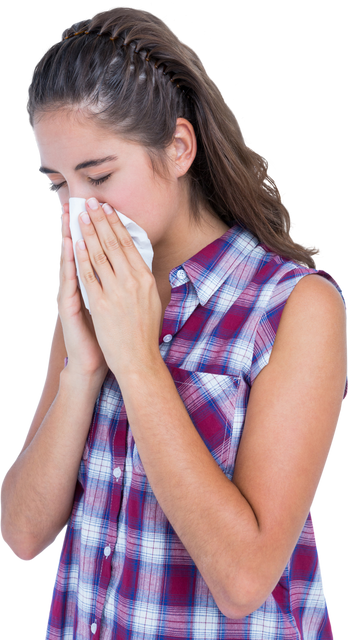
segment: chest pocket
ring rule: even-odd
[[[227,476],[231,479],[240,436],[234,438],[233,429],[233,424],[240,381],[240,377],[195,371],[191,371],[167,365],[175,383],[178,392],[195,427],[214,458]],[[133,457],[133,468],[136,473],[144,474],[145,472],[135,443],[134,442]]]

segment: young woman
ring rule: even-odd
[[[312,251],[292,242],[288,215],[262,158],[246,147],[237,122],[193,51],[181,43],[161,21],[144,11],[117,8],[71,26],[37,65],[29,91],[28,109],[41,157],[41,171],[49,176],[63,206],[58,316],[45,388],[22,451],[3,481],[3,536],[18,556],[30,560],[48,546],[68,522],[53,598],[46,639],[209,639],[315,640],[332,638],[309,510],[328,454],[346,388],[345,304],[340,288],[327,272],[315,270]],[[69,223],[69,197],[86,198],[86,212],[79,222],[85,245],[76,247],[80,276],[88,295],[91,314],[85,307],[78,283]],[[145,230],[155,251],[151,273],[115,211],[123,213]]]

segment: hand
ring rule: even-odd
[[[103,354],[96,338],[93,323],[89,312],[86,308],[79,288],[73,250],[73,246],[69,224],[69,205],[65,203],[62,218],[62,236],[66,245],[62,250],[60,264],[60,285],[57,298],[59,315],[61,320],[66,348],[68,355],[68,367],[79,375],[83,376],[99,375],[101,380],[105,378],[108,368]]]
[[[130,373],[141,370],[145,372],[147,367],[156,365],[157,361],[162,360],[158,343],[162,307],[155,279],[136,247],[128,231],[113,208],[106,204],[101,207],[95,197],[86,202],[86,209],[89,214],[91,223],[87,224],[79,217],[79,223],[86,246],[85,251],[76,243],[76,251],[80,275],[88,296],[96,336],[105,358],[107,364],[118,380]],[[94,201],[96,209],[92,209],[90,205]],[[100,282],[96,278],[93,267],[99,278]]]

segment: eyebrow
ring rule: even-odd
[[[79,164],[75,167],[75,171],[78,171],[90,167],[98,166],[106,162],[119,159],[116,155],[111,155],[103,158],[95,159],[83,162]],[[59,171],[55,170],[45,167],[41,166],[39,169],[40,172],[46,174],[53,174],[60,173]]]

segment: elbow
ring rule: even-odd
[[[53,543],[57,536],[66,524],[66,521],[48,530],[40,529],[42,530],[29,531],[26,526],[22,529],[14,523],[10,521],[3,516],[1,520],[1,532],[4,540],[15,554],[22,560],[31,560],[40,554],[46,548]]]
[[[265,601],[271,592],[271,588],[268,590],[262,582],[255,576],[245,576],[241,579],[233,580],[234,584],[227,584],[220,593],[219,598],[214,599],[217,605],[222,614],[228,618],[235,619],[241,619],[249,615],[260,607]]]
[[[30,550],[28,544],[24,542],[23,536],[19,535],[19,533],[6,515],[6,510],[4,509],[4,505],[2,505],[1,526],[1,534],[4,541],[19,558],[25,560],[31,559],[35,556],[29,552]]]
[[[37,551],[32,548],[28,546],[22,546],[15,544],[10,544],[8,543],[13,552],[22,560],[27,560],[25,561],[31,560],[35,557],[41,552]]]
[[[241,619],[247,616],[257,609],[259,607],[254,605],[250,602],[244,601],[238,601],[234,598],[235,599],[227,599],[222,602],[216,602],[218,607],[222,614],[228,618],[233,619]]]
[[[30,553],[23,549],[23,547],[18,545],[18,543],[10,541],[8,537],[1,532],[1,540],[4,545],[13,558],[19,562],[23,562],[24,564],[28,564],[34,560]]]
[[[249,607],[249,603],[246,604],[245,598],[242,603],[241,597],[240,597],[237,600],[235,592],[234,594],[229,594],[223,599],[214,597],[215,602],[219,610],[223,615],[232,620],[239,620],[247,616],[251,613],[253,609]],[[241,596],[241,592],[239,589],[239,595]],[[225,590],[225,595],[227,592]]]
[[[29,564],[35,560],[36,560],[36,558],[24,553],[18,554],[12,552],[12,556],[13,556],[15,560],[24,564]]]
[[[228,618],[236,620],[241,619],[247,616],[257,609],[259,607],[254,606],[250,603],[246,602],[246,603],[242,602],[242,603],[230,600],[219,605],[218,603],[218,607],[222,614]]]
[[[38,545],[27,540],[11,539],[3,535],[4,540],[15,554],[18,557],[22,560],[26,560],[26,561],[34,559],[38,555],[49,545],[47,544],[39,546]]]
[[[27,563],[34,562],[40,558],[57,544],[58,541],[63,532],[62,530],[57,534],[51,535],[45,539],[37,540],[25,546],[20,549],[19,557],[21,562]]]
[[[235,620],[240,619],[249,614],[245,613],[238,608],[235,603],[227,601],[220,603],[216,600],[216,603],[220,612],[226,617]]]

